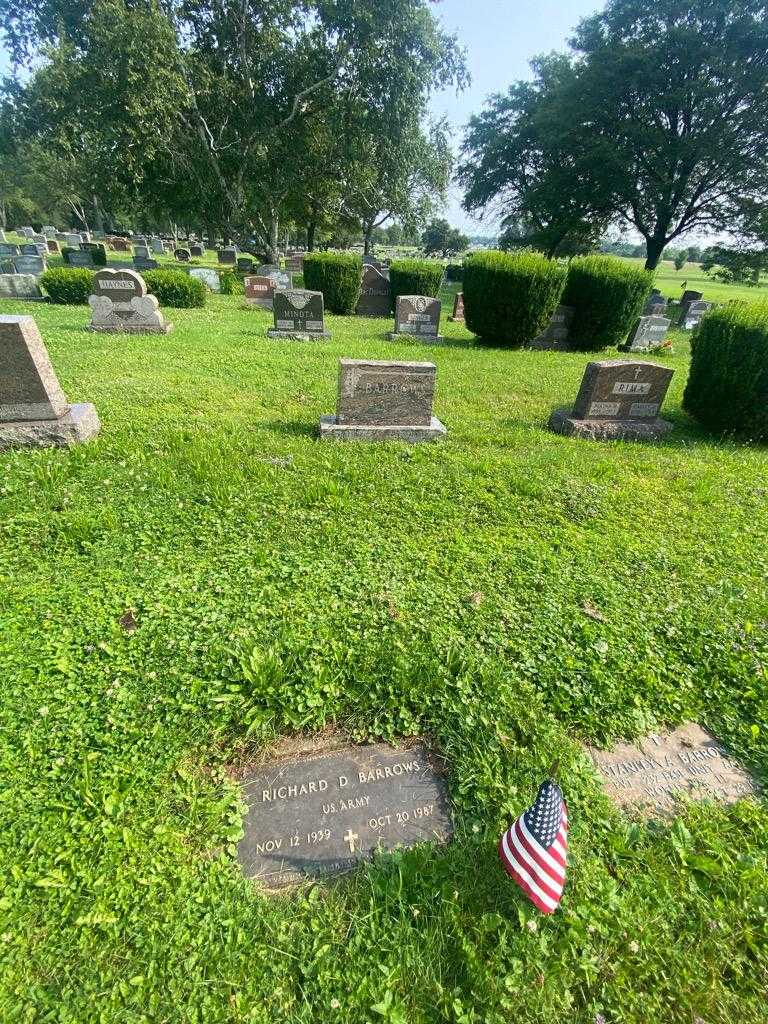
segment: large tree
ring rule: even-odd
[[[690,231],[727,228],[744,198],[764,196],[768,179],[768,19],[764,0],[609,0],[603,12],[581,22],[572,41],[573,56],[543,61],[534,81],[513,87],[508,98],[495,98],[483,119],[472,124],[465,149],[469,157],[489,157],[485,182],[465,164],[464,177],[468,208],[490,204],[490,171],[496,175],[497,196],[508,192],[507,213],[534,216],[541,208],[557,224],[565,195],[574,197],[576,213],[591,218],[607,210],[612,221],[636,229],[646,240],[648,268],[655,268],[666,244]],[[523,171],[513,163],[523,157]],[[492,148],[501,155],[491,161]]]

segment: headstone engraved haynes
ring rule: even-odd
[[[697,724],[687,723],[674,730],[644,737],[634,744],[622,743],[607,751],[590,748],[590,753],[596,766],[604,778],[606,789],[612,800],[622,808],[636,808],[645,814],[666,813],[674,810],[680,797],[716,800],[727,803],[758,794],[758,788],[750,776],[731,759],[713,737]]]
[[[395,330],[387,335],[391,339],[396,339],[403,336],[414,337],[427,341],[444,341],[443,336],[439,334],[439,325],[441,310],[441,304],[439,299],[425,296],[411,296],[401,295],[396,298],[395,311]]]
[[[571,306],[558,305],[552,315],[549,325],[535,338],[530,342],[530,348],[537,350],[568,351],[570,347],[568,343],[569,332],[576,310]]]
[[[442,438],[448,431],[432,412],[436,380],[436,366],[429,362],[398,362],[367,360],[341,359],[339,367],[337,413],[320,417],[320,437],[327,439],[374,441],[399,440],[414,443]]]
[[[635,322],[623,347],[623,351],[648,351],[663,345],[669,328],[671,324],[671,320],[662,316],[640,316]]]
[[[42,338],[32,316],[0,316],[0,448],[66,446],[89,439],[99,433],[100,425],[94,406],[90,404],[69,404],[60,386]]]
[[[449,322],[465,322],[464,301],[463,292],[458,292],[455,296],[452,314],[449,318]]]
[[[400,750],[384,745],[361,746],[295,756],[268,764],[244,780],[243,795],[248,808],[237,856],[245,874],[273,889],[309,879],[343,873],[378,852],[425,842],[445,843],[454,835],[445,783],[441,771],[423,743],[415,743]]]
[[[302,340],[320,340],[330,338],[330,332],[326,331],[324,325],[324,309],[322,292],[305,290],[276,290],[273,296],[274,327],[266,332],[270,338],[290,338]]]
[[[157,333],[168,333],[173,325],[165,321],[155,297],[147,294],[147,285],[139,274],[131,270],[119,270],[103,269],[94,274],[93,291],[88,301],[92,311],[92,318],[89,329],[99,332]]]
[[[372,265],[365,265],[362,272],[361,290],[355,311],[356,315],[372,317],[390,317],[392,310],[392,293],[389,279],[376,267]]]
[[[245,298],[247,304],[270,310],[273,310],[273,300],[276,289],[274,281],[268,277],[254,276],[244,277]]]
[[[588,363],[577,398],[572,410],[557,409],[550,418],[549,428],[557,433],[597,440],[657,440],[672,429],[672,424],[662,419],[658,415],[674,371],[657,363],[623,360],[607,360]]]

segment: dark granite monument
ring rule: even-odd
[[[549,428],[557,433],[598,440],[657,440],[672,429],[672,424],[660,418],[659,413],[674,371],[660,364],[625,360],[607,360],[588,363],[573,410],[560,409],[554,412],[549,421]]]
[[[388,440],[402,440],[412,443],[439,439],[447,433],[446,428],[432,413],[436,379],[436,366],[429,362],[398,362],[367,360],[341,359],[339,367],[337,413],[320,417],[320,438],[375,441]]]
[[[189,248],[183,247],[179,247],[174,250],[174,257],[177,262],[188,263],[191,257],[191,252]]]
[[[60,386],[39,331],[32,316],[0,316],[0,448],[68,446],[91,438],[99,432],[100,422],[92,404],[69,404]]]
[[[684,318],[681,322],[684,329],[689,330],[698,325],[705,313],[713,307],[713,303],[701,300],[694,300],[688,304]]]
[[[445,843],[452,837],[453,829],[445,784],[439,768],[422,742],[400,749],[376,745],[303,753],[267,764],[243,780],[243,795],[248,808],[237,856],[245,874],[272,889],[346,871],[378,850],[389,850],[422,842]]]
[[[94,264],[93,253],[88,250],[78,249],[65,252],[64,257],[65,262],[68,266],[90,269],[94,269]]]
[[[324,327],[324,308],[322,292],[305,290],[276,290],[273,295],[274,327],[266,332],[269,338],[284,338],[302,340],[321,340],[330,338],[330,333]]]
[[[530,348],[536,350],[569,351],[570,347],[568,343],[569,332],[576,310],[571,306],[558,305],[553,313],[549,324],[539,335],[530,342]]]
[[[372,265],[365,265],[362,272],[361,290],[355,311],[356,315],[371,317],[390,317],[392,312],[392,295],[390,281],[378,268]]]
[[[395,311],[395,330],[387,335],[392,340],[404,336],[417,338],[422,341],[440,342],[444,340],[443,336],[439,334],[439,324],[441,312],[441,304],[439,299],[425,296],[411,296],[401,295],[396,298]]]
[[[235,248],[227,247],[218,250],[217,254],[218,262],[221,264],[229,265],[234,267],[236,265],[237,253]]]

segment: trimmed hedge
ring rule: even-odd
[[[463,277],[463,263],[448,263],[445,268],[445,277],[447,281],[452,282],[462,281]]]
[[[419,295],[437,298],[444,274],[444,266],[441,262],[427,260],[405,259],[392,262],[389,269],[393,308],[394,310],[397,297],[401,295]]]
[[[522,251],[512,253],[491,250],[469,254],[464,261],[463,288],[466,327],[482,341],[507,347],[517,347],[529,343],[548,325],[559,302],[565,284],[567,271],[563,265],[536,252]]]
[[[59,267],[47,270],[41,275],[39,283],[48,295],[52,303],[64,305],[87,305],[89,297],[92,291],[94,272],[86,268]]]
[[[196,308],[205,306],[207,290],[203,282],[181,271],[175,270],[157,269],[143,272],[142,275],[147,285],[148,292],[156,297],[161,307],[182,308]]]
[[[648,271],[611,256],[590,255],[582,257],[574,257],[569,263],[567,281],[561,302],[565,305],[573,307],[575,312],[569,335],[570,346],[581,351],[593,351],[619,345],[625,340],[636,318],[642,314],[643,307],[653,285],[654,275],[652,271]]]
[[[736,432],[754,440],[768,440],[768,302],[754,303],[735,302],[707,312],[693,333],[690,371],[683,398],[683,407],[707,428],[717,432]]]
[[[360,296],[362,271],[362,261],[360,256],[356,254],[329,252],[312,252],[305,255],[303,261],[303,275],[304,287],[309,290],[322,291],[324,299],[324,308],[331,313],[342,315],[353,314]]]

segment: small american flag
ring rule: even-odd
[[[499,853],[503,867],[540,911],[545,914],[552,913],[560,903],[565,881],[567,854],[567,811],[561,790],[552,780],[546,780],[540,787],[534,804],[516,819],[512,826],[503,834],[499,846]]]

